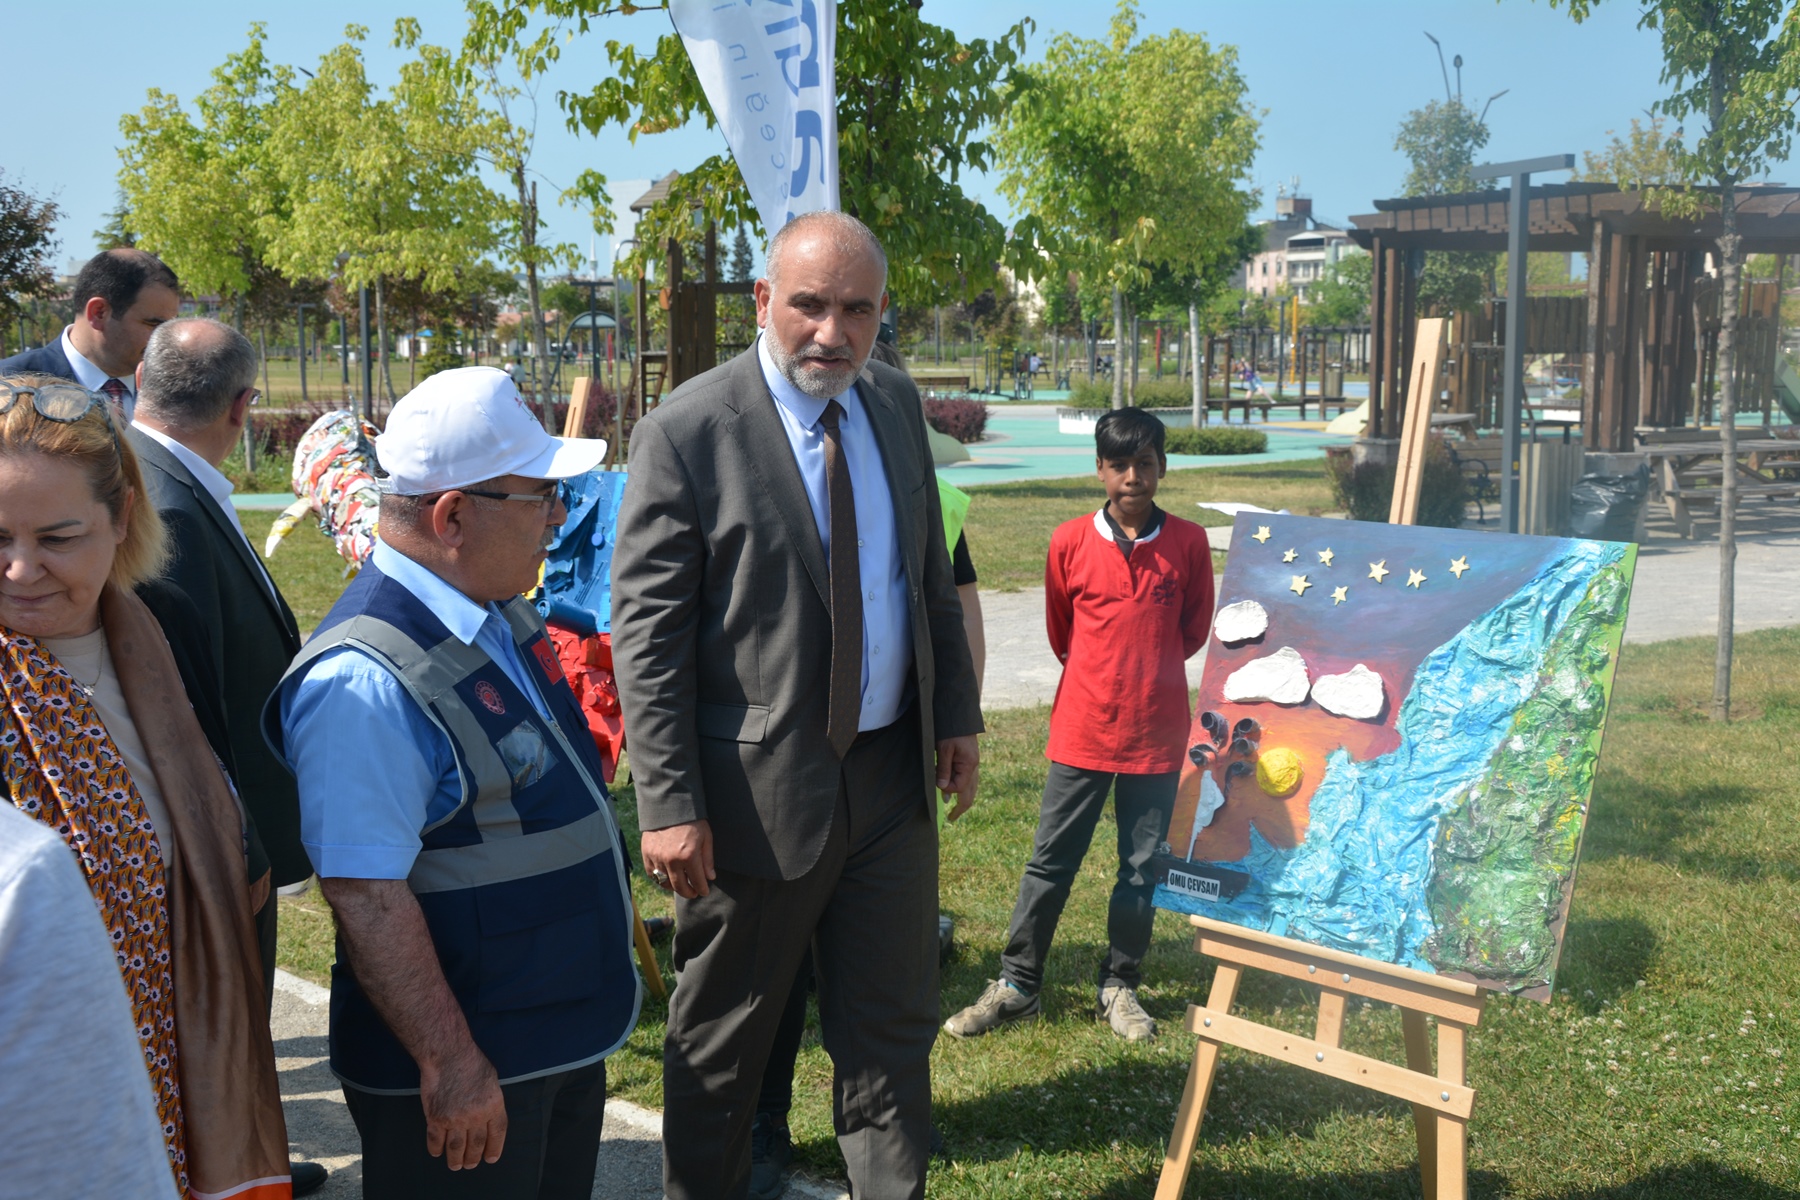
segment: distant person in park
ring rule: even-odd
[[[107,395],[130,421],[136,404],[136,371],[152,331],[179,315],[179,283],[175,273],[153,254],[133,248],[119,248],[96,255],[79,271],[72,293],[76,316],[57,341],[0,361],[0,375],[34,372],[66,379]]]
[[[126,436],[141,462],[149,500],[164,521],[172,553],[166,577],[195,602],[223,683],[227,729],[235,760],[239,793],[269,856],[275,889],[307,879],[313,871],[301,841],[298,796],[292,775],[269,748],[258,723],[261,712],[301,645],[294,616],[244,533],[231,500],[233,485],[218,469],[240,440],[258,393],[254,385],[260,363],[255,348],[241,332],[209,319],[189,318],[164,323],[151,336],[137,374],[139,404]],[[272,1003],[279,905],[273,890],[256,918],[265,985]],[[291,1163],[295,1195],[307,1195],[324,1184],[326,1169],[311,1162]]]
[[[1247,361],[1241,366],[1240,375],[1247,399],[1260,397],[1267,398],[1267,393],[1258,373],[1252,363]]]
[[[642,989],[632,957],[632,916],[624,860],[599,754],[536,610],[521,594],[536,583],[548,543],[567,516],[560,483],[601,463],[605,442],[551,437],[525,407],[513,382],[495,368],[466,367],[433,374],[398,403],[375,447],[385,477],[376,548],[355,580],[323,620],[263,714],[272,742],[298,776],[303,841],[337,920],[339,956],[334,968],[329,1052],[362,1144],[365,1195],[399,1199],[584,1200],[592,1193],[605,1103],[605,1061],[635,1025]]]
[[[7,1135],[0,1139],[0,1174],[9,1193],[24,1196],[170,1197],[173,1192],[161,1124],[113,948],[75,856],[55,831],[6,803],[0,806],[0,1111]]]
[[[886,255],[869,229],[848,214],[820,210],[797,217],[774,234],[755,293],[760,339],[743,355],[684,384],[636,425],[613,565],[613,652],[631,751],[646,871],[676,895],[675,971],[664,1056],[664,1190],[671,1200],[742,1200],[749,1188],[755,1095],[799,965],[810,948],[817,959],[822,1037],[835,1065],[834,1122],[855,1195],[866,1200],[916,1200],[924,1195],[930,1124],[930,1053],[938,1026],[937,790],[959,796],[958,814],[975,799],[980,713],[917,390],[905,374],[869,359],[886,298]]]
[[[760,1088],[751,1138],[751,1175],[748,1200],[774,1200],[785,1192],[793,1151],[788,1120],[792,1105],[793,1079],[804,1030],[808,994],[815,988],[812,957],[809,949],[790,990],[778,1024]],[[985,637],[976,572],[962,527],[970,497],[936,476],[947,538],[955,544],[951,555],[952,575],[962,610],[963,624],[973,661],[976,695],[978,700],[985,667]],[[906,372],[905,358],[894,343],[879,337],[872,348],[871,359]],[[927,436],[935,451],[941,440],[955,446],[954,440],[928,427]],[[934,1124],[931,1137],[932,1153],[941,1153],[941,1142]]]
[[[1213,610],[1213,567],[1207,536],[1199,525],[1165,513],[1153,500],[1166,468],[1163,422],[1140,408],[1105,413],[1096,426],[1097,467],[1107,500],[1095,514],[1066,522],[1053,533],[1046,568],[1046,616],[1050,646],[1064,667],[1052,710],[1046,756],[1050,761],[1034,848],[1021,882],[997,981],[944,1025],[955,1037],[970,1038],[1040,1014],[1046,959],[1062,912],[1110,792],[1116,817],[1118,870],[1108,913],[1109,946],[1097,969],[1096,1013],[1127,1041],[1149,1041],[1157,1028],[1136,997],[1153,927],[1151,860],[1167,833],[1190,722],[1185,662],[1206,643]]]
[[[56,831],[73,851],[111,939],[151,1088],[173,1186],[180,1195],[228,1195],[273,1200],[289,1195],[286,1140],[253,917],[271,889],[267,860],[253,825],[246,824],[226,770],[233,760],[208,633],[187,597],[156,578],[167,556],[163,525],[146,494],[136,455],[119,436],[107,397],[52,376],[0,376],[0,738],[6,798],[22,812]],[[65,1036],[79,1038],[90,1013],[71,1009]],[[65,1182],[54,1194],[103,1194]],[[102,1081],[69,1078],[65,1086],[99,1088]]]

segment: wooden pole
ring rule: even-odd
[[[1388,523],[1412,525],[1416,522],[1432,412],[1445,355],[1448,321],[1443,318],[1428,318],[1419,322],[1414,354],[1409,376],[1405,420]]]

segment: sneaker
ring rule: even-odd
[[[1026,994],[1004,980],[990,982],[976,1002],[957,1013],[945,1023],[945,1030],[959,1039],[979,1036],[1007,1024],[1036,1019],[1041,1008],[1038,996]]]
[[[1156,1035],[1156,1024],[1139,1003],[1134,989],[1116,984],[1103,986],[1098,991],[1097,1016],[1106,1018],[1116,1034],[1132,1042],[1152,1041]]]
[[[794,1156],[789,1129],[786,1123],[769,1114],[759,1113],[753,1118],[751,1175],[748,1195],[751,1200],[776,1200],[787,1190],[788,1170]]]

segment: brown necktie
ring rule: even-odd
[[[836,400],[829,401],[820,420],[823,431],[830,520],[830,567],[832,623],[828,739],[840,759],[846,756],[856,736],[860,716],[863,637],[860,568],[854,497],[849,469],[844,457],[839,423],[845,411]]]
[[[124,384],[118,378],[107,378],[102,384],[99,390],[109,397],[117,411],[123,413],[128,392]]]

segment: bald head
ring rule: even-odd
[[[778,272],[791,250],[805,243],[810,256],[821,253],[840,267],[847,269],[867,263],[876,264],[884,291],[887,266],[885,252],[874,234],[857,218],[839,211],[818,210],[797,216],[774,234],[767,247],[765,277],[772,287],[779,287]]]
[[[172,432],[193,433],[211,429],[229,417],[234,401],[254,384],[259,366],[256,348],[241,332],[210,318],[188,318],[165,322],[152,333],[143,356],[137,414]]]

